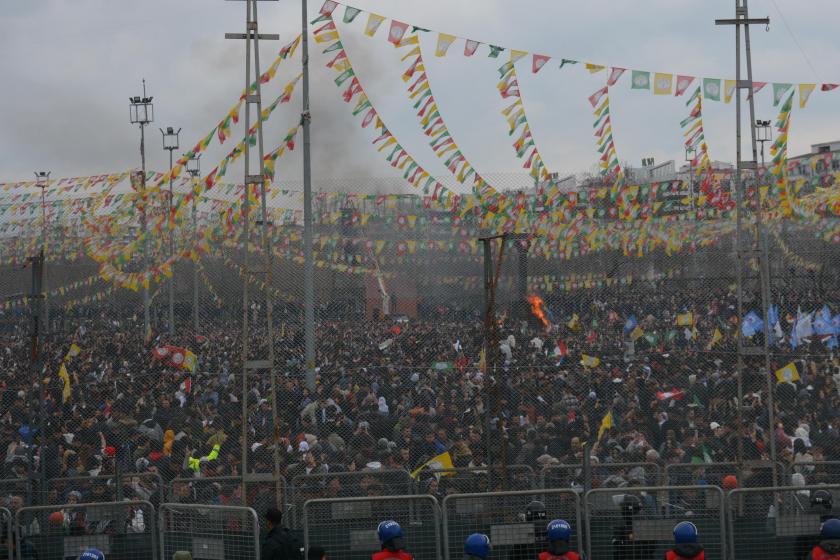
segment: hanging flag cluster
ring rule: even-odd
[[[730,193],[723,191],[718,181],[716,185],[704,131],[702,105],[702,98],[699,85],[686,103],[686,106],[691,108],[689,115],[680,123],[685,139],[684,144],[688,152],[694,154],[690,163],[695,178],[700,178],[699,188],[701,193],[697,199],[697,206],[702,206],[707,203],[722,210],[727,210],[734,206]],[[691,196],[697,196],[696,192]]]
[[[787,157],[788,145],[788,135],[794,94],[791,92],[781,109],[776,122],[778,133],[777,137],[770,149],[773,164],[772,172],[779,195],[779,204],[784,217],[792,217],[792,202],[788,187]]]
[[[619,196],[625,180],[624,173],[619,163],[612,132],[609,98],[609,86],[605,86],[589,96],[589,101],[594,109],[595,122],[593,124],[598,151],[601,155],[599,164],[601,176],[613,184],[610,190],[613,199]]]

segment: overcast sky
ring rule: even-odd
[[[148,131],[147,153],[150,169],[165,168],[158,127],[181,126],[182,147],[189,148],[212,128],[236,100],[244,84],[244,43],[224,40],[224,32],[240,32],[244,26],[244,3],[219,0],[2,0],[0,32],[0,182],[31,178],[33,170],[47,169],[55,178],[118,171],[139,166],[139,131],[129,123],[128,97],[140,94],[142,77],[155,101],[156,121]],[[734,78],[734,31],[714,26],[715,17],[733,17],[734,0],[507,0],[352,0],[351,5],[435,30],[547,55],[639,69],[724,78]],[[463,152],[482,173],[516,172],[520,169],[500,110],[506,106],[495,88],[502,59],[488,59],[485,46],[472,58],[462,57],[463,42],[455,43],[446,58],[434,58],[435,34],[423,36],[423,47],[431,83],[443,114]],[[751,0],[751,16],[770,16],[770,31],[753,28],[753,63],[757,82],[840,82],[840,44],[836,29],[840,8],[838,0]],[[518,66],[522,92],[536,141],[549,168],[566,174],[585,170],[598,160],[587,96],[603,84],[605,74],[589,75],[581,66],[559,69],[554,59],[539,74],[531,76],[527,59]],[[332,82],[334,72],[323,67],[328,58],[312,43],[313,173],[324,186],[346,178],[344,190],[361,190],[364,178],[391,175],[393,171],[371,146],[372,130],[361,130]],[[350,25],[339,24],[348,53],[372,101],[397,137],[423,165],[443,178],[447,175],[420,133],[402,82],[400,52],[387,42],[387,22],[373,39],[363,36],[364,15]],[[679,122],[687,115],[684,98],[662,97],[630,89],[629,71],[611,92],[614,135],[620,159],[636,163],[643,157],[683,160]],[[811,143],[840,139],[840,89],[830,93],[815,92],[805,110],[794,109],[790,135],[792,153],[807,152]],[[712,159],[734,160],[734,104],[704,103],[706,134]],[[260,3],[260,31],[278,33],[285,43],[300,31],[300,2],[290,0]],[[276,112],[266,134],[267,149],[277,145],[300,113],[300,89],[291,102]],[[265,97],[272,100],[298,70],[299,54],[267,89]],[[278,165],[278,175],[291,179],[301,177],[299,148]],[[769,86],[758,95],[757,117],[776,120]],[[212,148],[202,161],[206,171],[230,148]],[[271,61],[279,45],[266,43],[261,53],[264,66]],[[315,0],[309,7],[311,20],[322,3]],[[228,180],[239,180],[239,169],[230,172]]]

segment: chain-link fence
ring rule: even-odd
[[[443,524],[445,559],[456,559],[462,557],[465,539],[472,533],[483,533],[489,536],[492,544],[491,558],[507,558],[521,560],[535,557],[547,548],[546,533],[548,522],[554,519],[565,519],[573,528],[570,545],[572,550],[579,550],[582,542],[582,517],[579,494],[571,490],[535,490],[533,491],[491,492],[476,494],[453,494],[446,497],[443,502],[444,519]]]
[[[706,559],[724,559],[726,543],[724,497],[720,488],[708,486],[666,487],[641,487],[637,486],[618,489],[597,489],[589,491],[584,498],[587,524],[587,548],[591,558],[660,558],[674,546],[674,528],[679,522],[689,521],[695,524],[699,534],[698,541],[704,547]]]
[[[437,560],[441,558],[441,516],[439,504],[435,498],[430,496],[383,496],[359,498],[318,499],[307,501],[303,507],[303,527],[306,549],[316,545],[324,548],[331,557],[353,560],[366,560],[374,553],[382,549],[377,533],[377,527],[383,520],[393,520],[401,525],[405,547],[417,560]]]
[[[840,486],[796,486],[771,488],[747,488],[730,491],[726,497],[726,502],[729,546],[734,558],[806,558],[813,547],[820,542],[820,527],[824,520],[838,517],[840,511],[835,504],[840,504]]]
[[[90,548],[100,549],[108,558],[131,560],[156,558],[155,544],[157,536],[154,507],[147,501],[124,501],[120,502],[86,503],[70,503],[57,505],[24,507],[14,512],[14,539],[17,560],[37,558],[50,559],[77,558],[81,553]]]
[[[198,504],[182,504],[162,504],[159,509],[160,551],[160,558],[172,558],[175,553],[180,551],[189,552],[194,560],[259,559],[261,550],[260,526],[257,514],[252,508],[237,506],[225,506]]]
[[[651,486],[661,484],[661,465],[654,463],[597,463],[590,466],[590,488],[611,487],[623,487],[629,485]],[[558,464],[546,466],[541,473],[542,488],[585,488],[584,465],[562,465]]]
[[[14,552],[14,534],[12,514],[7,508],[0,508],[0,558],[12,559]]]

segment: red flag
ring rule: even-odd
[[[821,87],[821,91],[830,91],[835,89],[840,86],[840,84],[827,83],[823,83]]]
[[[608,93],[608,86],[605,86],[597,91],[588,98],[592,106],[596,107],[602,97]]]
[[[388,41],[392,43],[396,46],[400,43],[408,28],[408,24],[396,20],[392,20],[388,38]]]
[[[607,81],[607,86],[611,86],[615,85],[625,71],[626,69],[618,67],[612,67],[610,75]]]
[[[532,58],[532,72],[535,73],[539,72],[546,63],[550,60],[549,56],[534,54]]]
[[[477,41],[467,39],[465,43],[464,56],[468,57],[473,55],[476,51],[480,43]]]
[[[685,392],[680,389],[671,389],[673,390],[664,392],[660,391],[656,393],[657,398],[662,401],[669,400],[673,400],[677,401],[683,399],[685,396]]]
[[[676,83],[675,96],[681,96],[687,89],[695,79],[695,76],[678,75]]]

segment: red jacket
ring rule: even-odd
[[[689,557],[679,555],[673,550],[669,550],[665,555],[665,560],[704,560],[704,551],[702,550],[697,554],[695,556]]]
[[[409,553],[401,550],[394,552],[387,550],[383,550],[373,554],[370,560],[413,560],[413,556]]]
[[[840,553],[835,552],[834,554],[830,553],[818,545],[811,551],[808,557],[808,560],[840,560]]]
[[[579,555],[575,552],[570,551],[561,556],[555,555],[547,551],[543,551],[538,555],[539,560],[579,560]]]

